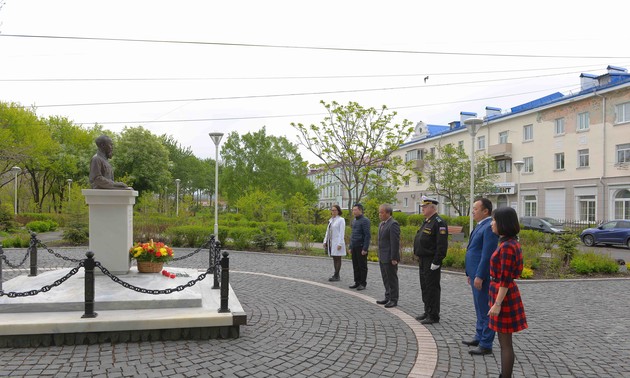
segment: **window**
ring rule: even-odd
[[[621,104],[617,105],[616,104],[615,110],[616,116],[615,123],[617,123],[630,122],[630,102],[629,102]]]
[[[503,159],[505,160],[497,160],[493,162],[490,163],[490,172],[494,174],[495,173],[508,173],[512,172],[512,162],[511,160],[507,160]]]
[[[616,145],[616,162],[617,164],[624,163],[630,163],[630,143],[626,144]]]
[[[408,199],[406,196],[404,199],[404,207],[407,208],[408,206]]]
[[[463,149],[464,147],[464,141],[459,141],[458,143],[458,147],[459,149]]]
[[[615,216],[616,219],[623,219],[630,220],[630,190],[622,190],[616,195],[614,200]]]
[[[508,131],[504,131],[499,133],[499,144],[507,144],[508,142]]]
[[[524,163],[523,172],[526,173],[531,173],[534,171],[533,158],[534,157],[525,157],[523,160],[525,164]]]
[[[554,119],[554,135],[561,135],[565,134],[565,120],[564,118]]]
[[[579,209],[579,220],[584,221],[595,222],[595,212],[596,204],[594,195],[590,195],[586,196],[582,196],[578,197]]]
[[[486,147],[486,137],[484,136],[479,136],[477,139],[477,149],[480,150],[484,150]]]
[[[557,153],[553,156],[555,156],[555,170],[564,170],[565,168],[565,160],[564,162],[565,154],[563,153]]]
[[[588,149],[584,149],[582,150],[578,150],[578,167],[589,167],[589,151]]]
[[[433,156],[435,156],[435,147],[431,147],[430,150],[430,154]]]
[[[420,159],[419,158],[419,150],[411,150],[406,152],[405,160],[406,162],[416,160]]]
[[[523,126],[523,141],[529,141],[533,140],[533,125],[527,125]]]
[[[524,196],[524,208],[525,216],[537,216],[537,201],[536,196],[532,195],[526,195],[528,196]]]
[[[584,131],[589,129],[589,112],[582,112],[584,113],[579,113],[577,119],[577,131]]]
[[[409,186],[409,181],[410,183],[409,179],[406,179],[404,183],[405,186]]]
[[[436,176],[434,172],[431,172],[430,175],[430,183],[435,183],[436,181]]]

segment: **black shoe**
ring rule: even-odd
[[[481,355],[492,354],[492,349],[489,349],[479,346],[478,347],[469,351],[470,354],[473,355]]]
[[[329,281],[333,282],[334,281],[340,281],[340,277],[338,276],[333,275],[333,276],[329,278]]]
[[[389,302],[391,301],[388,299],[384,299],[382,300],[377,300],[376,303],[380,305],[383,305],[388,303]]]
[[[425,313],[424,313],[420,315],[415,317],[416,320],[421,321],[427,318],[429,316]]]
[[[439,319],[435,319],[428,316],[425,319],[420,322],[420,323],[424,325],[428,324],[439,323]]]
[[[357,287],[357,291],[361,291],[366,289],[366,287],[362,285],[360,285]]]
[[[395,301],[391,301],[391,300],[383,306],[386,308],[391,308],[397,306],[397,302]]]
[[[352,284],[354,285],[349,286],[350,289],[357,289],[360,285],[357,283]]]
[[[474,339],[470,340],[464,340],[461,342],[465,345],[475,347],[479,345],[479,340],[475,340]]]

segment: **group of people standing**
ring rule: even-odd
[[[520,276],[523,268],[522,252],[517,238],[520,228],[517,213],[510,207],[502,207],[493,211],[492,202],[485,198],[479,198],[473,204],[472,215],[477,225],[470,233],[465,260],[467,281],[471,288],[476,317],[475,336],[461,343],[474,348],[468,352],[472,355],[483,355],[492,353],[492,344],[497,333],[501,350],[501,377],[511,377],[514,363],[514,352],[512,342],[512,334],[527,328],[527,322],[519,290],[514,280]],[[442,262],[446,255],[448,247],[448,225],[437,213],[438,200],[422,197],[421,209],[425,219],[414,239],[413,251],[419,261],[419,276],[424,312],[415,318],[425,325],[440,322],[441,272]],[[375,301],[387,308],[397,307],[399,297],[398,266],[401,259],[400,242],[400,226],[393,216],[392,206],[388,204],[379,205],[378,255],[380,271],[385,291],[384,299]],[[362,204],[355,204],[352,210],[354,218],[351,225],[350,249],[354,273],[354,283],[350,288],[364,291],[367,284],[367,257],[370,240],[370,220],[364,216]],[[329,281],[340,281],[341,258],[346,254],[344,238],[345,220],[341,217],[342,211],[337,204],[331,208],[331,217],[324,241],[324,247],[333,258],[335,271]]]

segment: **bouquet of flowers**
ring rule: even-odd
[[[149,243],[136,243],[129,251],[131,258],[140,262],[144,261],[153,262],[159,262],[164,263],[174,258],[173,249],[161,242],[155,242],[151,239]]]

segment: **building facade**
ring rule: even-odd
[[[581,74],[581,91],[567,95],[557,93],[505,110],[487,106],[484,121],[474,139],[475,154],[487,154],[494,159],[493,170],[498,175],[494,192],[486,195],[498,206],[512,206],[522,215],[539,216],[592,222],[613,219],[630,219],[630,76],[625,68],[608,66],[605,75]],[[424,171],[426,177],[430,177],[430,167],[424,163],[424,158],[438,147],[449,143],[463,148],[470,157],[473,142],[464,125],[466,118],[477,117],[476,113],[461,112],[459,120],[447,126],[429,126],[419,123],[413,138],[401,146],[397,153],[407,159],[417,160],[416,166]],[[428,182],[406,182],[397,193],[398,206],[403,212],[418,213],[421,195],[435,195],[428,191]],[[440,212],[450,215],[456,215],[441,203]],[[523,162],[520,172],[515,168],[514,162]]]

